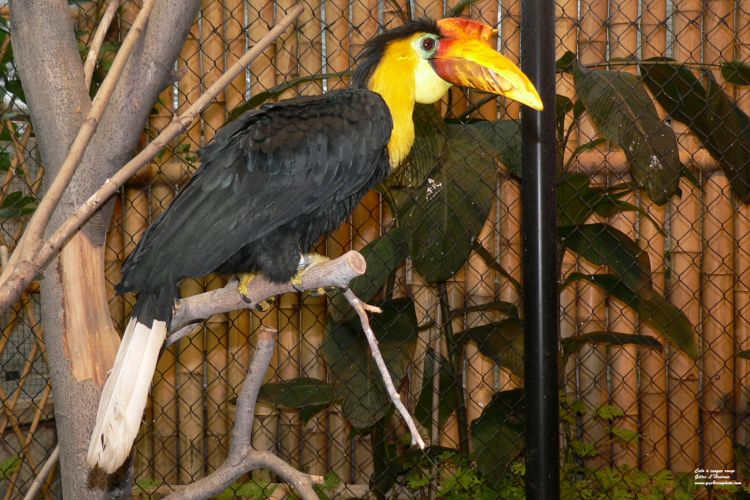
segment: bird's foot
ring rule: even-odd
[[[252,305],[259,312],[265,312],[270,309],[275,299],[272,297],[259,303],[255,303],[249,296],[249,286],[251,281],[258,276],[254,273],[246,273],[239,276],[238,292],[244,301]]]
[[[315,253],[308,254],[305,254],[300,257],[297,274],[290,280],[295,289],[301,292],[303,291],[302,286],[302,278],[307,271],[313,267],[330,261],[330,259],[323,255]],[[319,288],[314,290],[310,290],[309,293],[313,296],[321,296],[326,294],[326,288]]]

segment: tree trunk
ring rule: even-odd
[[[95,418],[101,389],[113,360],[119,341],[109,316],[104,281],[104,245],[111,214],[111,204],[98,213],[46,268],[42,284],[42,315],[52,380],[56,422],[61,450],[60,460],[63,483],[63,498],[101,498],[106,487],[103,476],[89,470],[85,463],[88,442]],[[162,0],[155,6],[141,40],[131,57],[114,94],[84,157],[51,221],[48,232],[60,224],[132,155],[148,115],[161,91],[173,78],[173,66],[199,7],[199,0]],[[77,132],[91,105],[85,83],[67,0],[11,0],[11,8],[14,52],[45,166],[46,181],[51,180],[58,171]]]

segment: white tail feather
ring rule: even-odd
[[[96,422],[87,454],[87,464],[92,467],[97,465],[108,473],[112,473],[125,461],[129,454],[138,432],[160,349],[164,342],[167,331],[165,321],[156,321],[150,326],[137,322],[137,318],[132,318],[128,324],[113,367],[103,390],[99,405]]]

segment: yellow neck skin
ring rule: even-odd
[[[407,39],[390,43],[386,49],[382,60],[375,70],[367,88],[381,95],[388,107],[393,121],[393,128],[387,148],[389,153],[391,167],[395,168],[406,158],[413,144],[415,135],[412,115],[415,101],[415,80],[414,76],[419,58],[412,47],[412,42],[416,35]]]

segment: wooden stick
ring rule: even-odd
[[[734,224],[732,200],[728,194],[732,191],[728,179],[722,174],[715,174],[708,179],[704,186],[706,213],[702,240],[706,243],[703,249],[703,329],[702,333],[703,345],[702,353],[703,369],[702,399],[703,433],[703,463],[707,469],[731,469],[734,462],[733,441],[733,412],[726,404],[733,399],[734,365],[733,281],[734,277]]]
[[[672,264],[669,295],[674,305],[684,312],[700,338],[701,334],[700,266],[701,262],[701,221],[700,190],[682,180],[680,186],[683,194],[680,200],[674,200],[670,207],[671,218]],[[700,440],[694,437],[700,435],[699,396],[700,392],[698,369],[694,361],[678,351],[670,350],[669,364],[668,421],[669,442],[668,461],[673,472],[692,474],[700,462]],[[673,58],[686,62],[700,62],[702,49],[702,0],[683,0],[673,3],[673,20],[674,32],[679,34],[679,43],[674,44]],[[705,155],[699,155],[700,145],[685,125],[673,121],[672,127],[677,136],[681,159],[686,157],[688,166],[699,165]]]
[[[208,105],[227,85],[281,33],[285,31],[302,10],[302,5],[297,5],[272,29],[264,39],[251,49],[193,104],[182,115],[178,117],[152,142],[115,174],[64,222],[47,241],[43,242],[37,253],[29,260],[24,259],[8,267],[8,273],[0,286],[0,314],[13,303],[39,272],[59,251],[67,241],[99,208],[111,196],[133,175],[157,154],[165,146],[180,133],[187,129],[198,113]]]
[[[750,349],[750,205],[738,204],[736,214],[736,251],[735,328],[736,348],[739,352]],[[750,0],[738,0],[735,13],[736,46],[735,59],[746,61],[750,58]],[[735,408],[747,408],[750,404],[750,361],[736,356],[735,361]],[[740,419],[737,423],[736,442],[744,446],[750,444],[750,419]],[[750,89],[739,87],[736,91],[737,103],[746,114],[750,110]]]
[[[670,210],[672,214],[671,220],[672,262],[669,296],[671,302],[685,314],[692,325],[699,330],[701,314],[700,287],[701,232],[700,203],[700,189],[682,180],[680,186],[683,194],[681,199],[673,201]],[[668,461],[673,471],[681,473],[693,473],[699,462],[700,440],[695,438],[699,434],[699,384],[697,367],[694,361],[679,351],[673,349],[670,353],[669,364],[668,422],[669,440]]]
[[[84,65],[84,76],[86,88],[90,88],[99,53],[104,42],[107,33],[120,5],[120,0],[111,0],[108,4],[89,46],[89,50]]]
[[[641,416],[640,467],[648,473],[654,474],[667,468],[668,448],[668,412],[666,359],[663,352],[658,352],[653,349],[643,349],[640,354],[640,384],[638,396]],[[640,217],[639,231],[641,240],[650,258],[653,287],[662,294],[666,292],[664,255],[666,248],[666,237],[658,231],[663,228],[667,211],[665,206],[659,206],[652,202],[645,193],[641,193],[641,205],[651,217]],[[667,55],[666,39],[667,5],[666,0],[642,0],[640,29],[642,34],[641,59]],[[655,329],[642,323],[640,329],[641,334],[659,338],[666,346],[666,342]],[[667,114],[660,110],[660,116],[663,117]]]
[[[610,347],[610,365],[612,369],[611,402],[623,409],[624,415],[617,423],[618,427],[637,433],[639,429],[639,408],[637,396],[638,376],[636,361],[638,353],[634,345]],[[633,60],[637,52],[637,33],[638,3],[631,0],[621,0],[611,3],[608,26],[608,37],[610,41],[609,57]],[[613,331],[636,334],[637,317],[632,309],[616,299],[610,298],[608,307],[609,329]],[[626,442],[616,439],[612,441],[613,449],[613,462],[615,466],[638,467],[639,445],[637,441]],[[634,239],[636,238],[636,212],[625,212],[617,215],[610,220],[610,225]],[[633,73],[637,70],[633,64],[617,69]],[[618,176],[610,182],[624,182],[630,180],[630,176]],[[631,193],[622,199],[631,203],[636,203],[635,193]]]
[[[33,481],[26,494],[22,500],[33,500],[42,486],[45,479],[49,474],[55,465],[56,465],[59,458],[59,444],[57,444],[44,464],[42,468]]]

